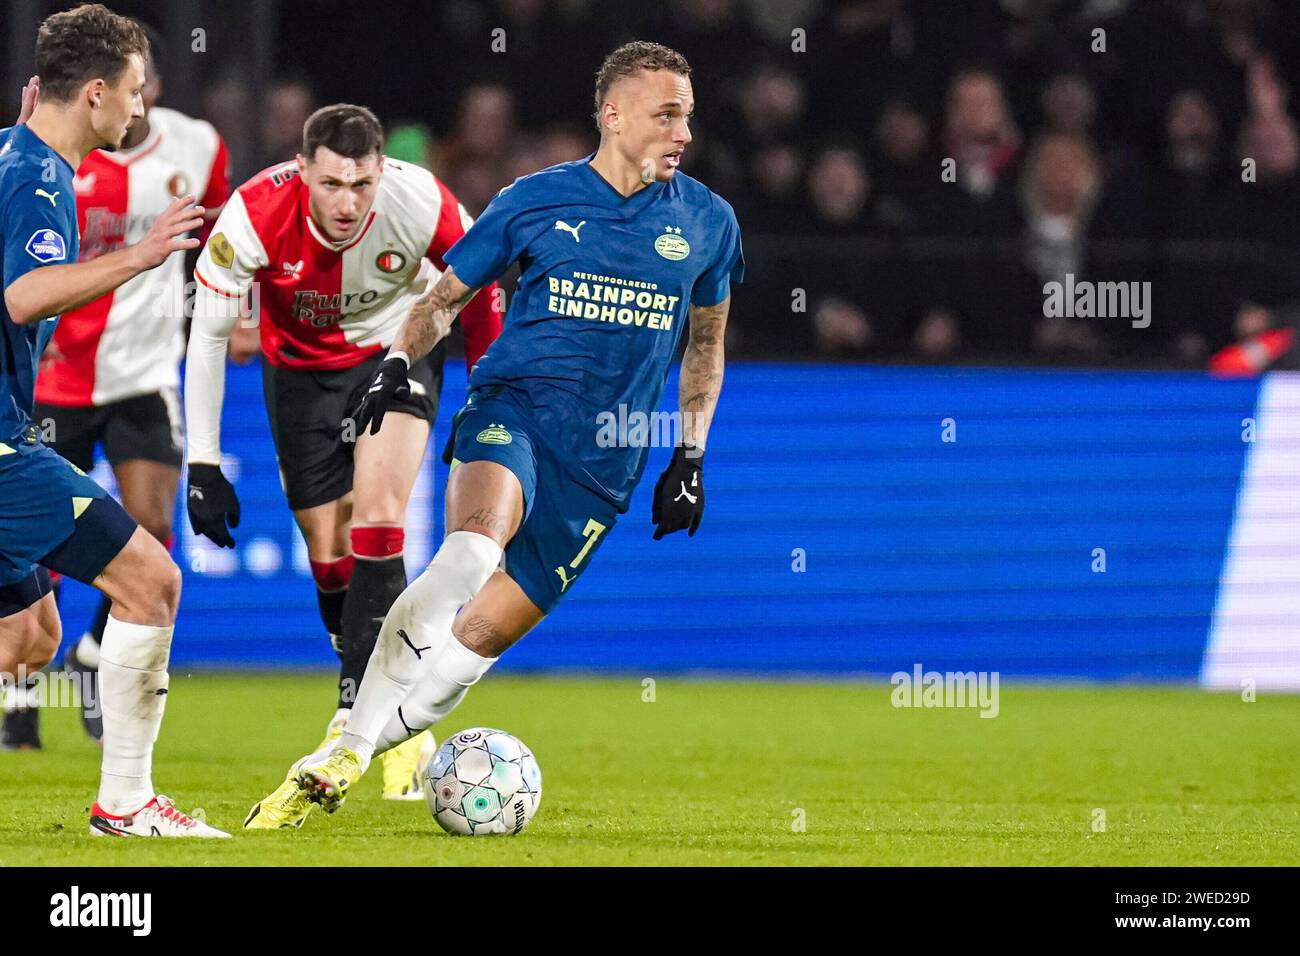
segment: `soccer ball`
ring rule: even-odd
[[[423,788],[428,806],[438,824],[448,833],[462,835],[518,834],[536,813],[542,791],[541,771],[536,759],[524,743],[509,733],[489,728],[474,728],[454,735],[443,744],[425,770]]]

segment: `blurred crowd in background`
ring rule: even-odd
[[[1300,302],[1300,160],[1294,92],[1300,75],[1300,1],[1268,0],[668,0],[653,4],[570,0],[457,0],[367,8],[331,2],[273,4],[275,75],[260,83],[241,58],[241,21],[253,3],[185,4],[214,24],[193,111],[213,121],[230,145],[236,182],[297,152],[303,120],[317,105],[346,99],[373,107],[390,129],[390,153],[433,168],[476,215],[513,178],[594,150],[592,77],[604,54],[627,38],[654,39],[679,49],[693,65],[697,116],[683,168],[734,204],[744,232],[749,277],[733,294],[731,355],[1203,367],[1211,353],[1245,336],[1294,321],[1292,303]],[[1151,326],[1137,329],[1127,318],[1045,317],[1043,285],[1069,276],[1081,281],[1150,283]],[[113,6],[158,22],[148,3]]]

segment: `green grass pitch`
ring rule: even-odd
[[[452,838],[439,831],[422,804],[381,801],[377,765],[336,816],[313,815],[301,831],[243,833],[238,828],[249,806],[278,783],[290,762],[316,744],[330,713],[332,681],[327,675],[218,675],[177,671],[155,760],[155,783],[185,808],[203,807],[208,821],[236,834],[229,842],[90,839],[85,831],[98,768],[98,750],[83,737],[72,710],[46,710],[43,753],[0,753],[0,865],[780,865],[1294,865],[1300,858],[1300,697],[1262,694],[1253,702],[1189,688],[1057,687],[1002,682],[1000,716],[985,720],[973,709],[895,709],[886,683],[776,683],[659,678],[652,703],[643,701],[642,680],[489,676],[439,730],[439,737],[478,724],[510,730],[534,748],[544,773],[543,801],[535,821],[517,838]],[[1105,832],[1094,831],[1095,810],[1105,811]]]

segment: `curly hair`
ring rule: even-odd
[[[114,13],[101,4],[83,4],[72,9],[51,15],[41,25],[38,31],[35,55],[36,68],[40,79],[40,94],[43,99],[66,103],[85,83],[100,77],[110,84],[116,82],[127,65],[130,54],[148,57],[149,41],[141,26],[132,19]]]
[[[663,69],[689,78],[692,70],[683,55],[668,47],[658,43],[637,40],[629,42],[619,47],[606,56],[596,75],[594,118],[598,131],[601,127],[600,111],[610,88],[617,79],[629,76],[641,69],[656,71]]]

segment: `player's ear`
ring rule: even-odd
[[[300,171],[304,171],[306,169],[308,162],[305,156],[298,152],[295,157],[295,161]]]
[[[98,78],[89,81],[85,89],[87,99],[92,108],[99,108],[102,104],[103,91],[105,84],[103,78]]]

